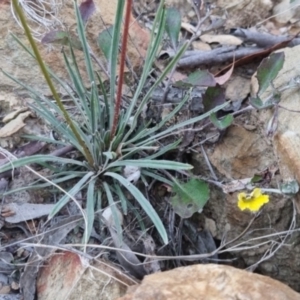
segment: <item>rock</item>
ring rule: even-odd
[[[268,277],[237,269],[229,266],[209,264],[203,265],[196,265],[178,268],[171,271],[153,274],[145,277],[140,285],[129,288],[128,293],[117,300],[153,300],[157,299],[164,300],[185,300],[196,299],[219,300],[229,300],[233,299],[248,300],[264,299],[281,300],[295,300],[300,299],[300,295],[287,286],[279,282]]]
[[[224,174],[229,179],[239,179],[251,177],[255,174],[260,172],[273,163],[274,159],[272,152],[272,149],[264,136],[258,132],[251,132],[238,125],[236,126],[231,126],[227,131],[221,142],[217,145],[212,153],[208,153],[210,160],[220,173]]]
[[[40,271],[37,282],[37,298],[40,300],[54,299],[59,300],[67,299],[71,300],[82,299],[92,299],[113,300],[125,294],[126,287],[137,282],[132,280],[116,267],[107,262],[98,259],[93,265],[89,265],[88,261],[71,252],[66,252],[64,253],[56,254],[50,258],[46,265],[41,268]]]
[[[262,171],[279,168],[280,174],[274,177],[270,187],[277,188],[280,181],[296,180],[300,183],[300,156],[299,152],[300,144],[300,129],[299,125],[300,101],[299,88],[290,88],[282,93],[280,105],[288,109],[279,108],[277,127],[273,138],[266,135],[266,127],[274,112],[274,109],[255,110],[251,113],[236,119],[235,124],[228,129],[221,141],[213,146],[206,147],[207,154],[213,166],[229,180],[235,180],[249,178]],[[296,242],[300,237],[300,233],[295,231],[290,235],[283,234],[284,244],[276,249],[270,234],[288,231],[294,220],[297,224],[300,218],[296,211],[290,198],[279,194],[270,193],[270,203],[263,207],[259,217],[255,219],[248,233],[226,249],[237,259],[233,264],[242,265],[258,272],[286,283],[296,290],[300,292],[300,284],[297,277],[300,271],[299,261],[300,257],[300,245]],[[226,242],[239,236],[245,229],[254,216],[250,212],[241,212],[237,206],[237,192],[225,195],[220,190],[212,189],[210,199],[204,209],[202,218],[210,218],[215,222],[216,228],[214,238],[221,241],[226,233]],[[282,87],[290,84],[293,79],[297,79],[300,73],[300,65],[295,62],[300,61],[300,46],[284,49],[285,55],[285,60],[283,68],[274,82],[274,87]],[[256,120],[257,129],[250,132],[242,127],[241,120],[243,118]],[[206,168],[203,158],[194,155],[196,175],[198,169],[203,173]],[[238,242],[253,248],[236,250],[232,252],[230,248],[237,245]],[[255,75],[252,79],[252,96],[257,90],[257,85]],[[262,96],[263,101],[270,96],[271,90],[269,89]],[[300,212],[300,206],[296,198],[295,204]],[[257,245],[264,240],[269,242],[263,245]],[[262,236],[267,236],[262,240]]]
[[[296,179],[300,183],[300,170],[299,166],[300,156],[299,150],[300,140],[299,116],[300,112],[300,100],[299,87],[295,87],[288,89],[281,94],[281,100],[279,104],[286,109],[279,108],[278,115],[277,126],[274,137],[273,142],[276,157],[278,157],[278,160],[281,176],[283,180],[289,180]],[[274,81],[274,88],[281,88],[292,84],[293,80],[297,80],[300,73],[300,66],[298,62],[300,61],[300,46],[296,46],[296,47],[284,49],[285,59],[283,67]],[[266,127],[273,114],[272,108],[267,110],[261,110],[259,113],[260,120]],[[252,79],[252,94],[255,94],[258,88],[256,76],[254,75]],[[271,89],[269,88],[261,97],[264,102],[271,94]]]

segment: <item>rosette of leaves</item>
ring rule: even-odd
[[[192,169],[191,165],[178,162],[160,159],[165,153],[178,147],[180,140],[175,141],[160,148],[157,142],[185,127],[201,120],[223,108],[226,104],[220,105],[201,115],[171,126],[165,129],[165,124],[178,113],[189,98],[189,94],[179,103],[169,115],[153,127],[148,124],[139,124],[140,117],[150,98],[152,92],[167,76],[187,48],[187,43],[184,43],[144,96],[142,92],[160,47],[165,30],[166,13],[163,0],[159,5],[153,25],[151,39],[140,78],[134,94],[129,104],[125,105],[115,102],[117,65],[121,33],[121,29],[123,12],[126,0],[119,0],[114,26],[110,29],[111,35],[107,40],[108,74],[110,75],[109,92],[105,88],[101,76],[96,72],[93,63],[93,57],[86,38],[84,22],[91,10],[84,10],[75,3],[78,39],[74,42],[69,36],[61,32],[53,36],[61,39],[63,44],[69,47],[69,55],[62,51],[69,78],[65,80],[60,79],[49,67],[44,64],[20,10],[17,5],[17,1],[13,0],[15,9],[19,16],[33,50],[29,49],[15,37],[17,41],[39,64],[55,100],[55,102],[43,96],[37,91],[10,75],[5,73],[10,78],[27,89],[35,101],[31,108],[48,123],[60,135],[61,139],[57,141],[43,137],[34,137],[42,141],[57,144],[64,146],[72,145],[79,154],[74,158],[67,158],[48,155],[35,155],[14,160],[2,167],[1,172],[32,164],[37,164],[51,170],[52,174],[45,183],[38,182],[23,189],[34,188],[44,188],[50,186],[58,188],[62,185],[67,186],[71,183],[72,187],[65,191],[56,204],[55,208],[49,216],[50,219],[56,214],[72,199],[81,191],[86,201],[86,209],[81,211],[85,221],[84,243],[88,241],[93,225],[95,213],[96,203],[100,203],[104,206],[110,205],[113,209],[117,198],[124,213],[133,205],[128,202],[128,191],[152,221],[164,243],[168,242],[167,234],[162,221],[149,201],[137,187],[123,175],[123,170],[126,165],[138,168],[144,181],[150,178],[171,184],[162,174],[161,170],[170,170],[175,171]],[[79,69],[74,51],[74,46],[83,50],[86,69],[90,83],[89,89],[85,86]],[[52,81],[67,93],[79,115],[79,119],[71,117],[56,90]],[[117,230],[121,236],[121,225],[118,220],[117,213],[113,213]],[[64,121],[58,122],[58,118]]]

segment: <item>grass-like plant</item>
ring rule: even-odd
[[[17,0],[13,0],[14,6],[31,44],[32,50],[26,47],[17,39],[18,43],[32,56],[36,59],[53,95],[55,102],[45,97],[9,74],[5,74],[28,90],[34,99],[33,110],[54,128],[62,138],[59,142],[42,137],[37,138],[43,141],[60,144],[64,146],[72,145],[80,154],[73,159],[48,155],[36,155],[17,159],[1,167],[1,172],[35,163],[52,169],[51,182],[35,184],[34,188],[41,188],[52,185],[57,186],[72,183],[72,187],[60,198],[51,214],[50,218],[59,212],[78,192],[82,191],[86,199],[86,209],[83,213],[86,224],[84,242],[88,241],[93,226],[96,200],[113,208],[116,199],[120,202],[120,206],[123,210],[127,210],[128,193],[135,199],[152,221],[164,243],[168,242],[166,230],[159,216],[149,201],[143,194],[139,188],[124,175],[124,167],[136,167],[137,177],[150,178],[172,184],[168,179],[164,178],[162,170],[171,170],[175,171],[192,169],[191,165],[178,162],[160,159],[165,153],[178,147],[180,140],[158,147],[158,142],[186,127],[205,118],[227,105],[219,105],[209,112],[166,128],[166,123],[178,113],[189,98],[189,93],[175,108],[169,115],[153,127],[140,123],[142,111],[149,100],[152,92],[166,77],[175,66],[187,47],[187,42],[178,49],[177,53],[144,96],[143,90],[157,55],[165,30],[166,13],[163,1],[159,5],[153,25],[150,44],[139,81],[129,105],[122,103],[121,96],[128,28],[131,5],[131,1],[119,0],[109,48],[108,61],[110,80],[108,93],[105,88],[101,77],[94,69],[90,48],[86,39],[84,23],[76,2],[75,7],[78,35],[84,55],[86,70],[90,83],[89,89],[84,85],[73,48],[72,43],[69,43],[69,54],[63,51],[65,65],[69,75],[69,84],[62,80],[56,75],[44,64],[29,30],[21,10],[17,4]],[[72,118],[65,107],[55,89],[59,85],[66,91],[77,110],[79,117]],[[127,3],[121,49],[121,58],[118,60],[124,4]],[[116,80],[118,61],[120,69],[118,84]],[[120,234],[121,228],[116,216],[115,223]],[[58,123],[58,118],[65,120]]]

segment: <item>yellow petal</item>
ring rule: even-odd
[[[262,195],[261,190],[262,189],[256,188],[255,188],[251,194],[252,197],[257,198],[261,196]]]
[[[247,202],[243,201],[243,199],[239,199],[238,204],[238,206],[242,211],[248,208]]]
[[[261,207],[265,204],[269,202],[269,196],[267,195],[262,195],[260,196],[253,201],[251,201],[249,209],[254,212],[255,212],[259,211]]]
[[[238,199],[239,201],[243,201],[246,197],[246,193],[243,192],[238,194]]]

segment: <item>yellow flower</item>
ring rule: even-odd
[[[242,210],[248,209],[253,212],[255,212],[259,211],[261,207],[265,204],[269,202],[269,196],[267,195],[263,195],[260,188],[255,188],[252,193],[248,194],[244,193],[239,193],[238,196],[238,207]]]

